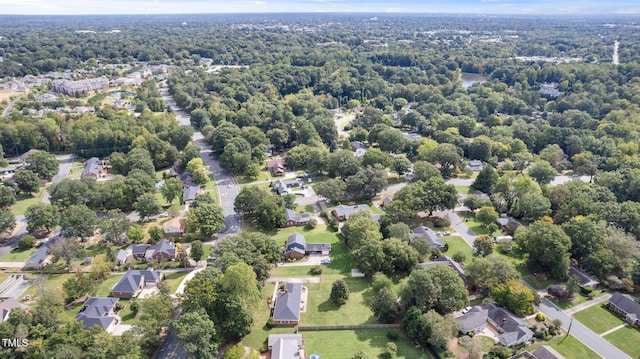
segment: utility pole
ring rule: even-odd
[[[564,338],[561,340],[560,344],[569,336],[573,321],[574,318],[572,316],[571,319],[570,324],[567,330],[567,332]]]

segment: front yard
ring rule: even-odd
[[[623,320],[607,309],[602,307],[601,305],[597,305],[578,312],[574,314],[574,318],[578,320],[583,324],[599,334],[623,324]]]
[[[16,200],[15,204],[11,208],[11,212],[15,215],[24,215],[28,207],[42,202],[42,200],[46,192],[45,186],[41,186],[39,193],[29,194],[19,194],[16,196]]]
[[[175,293],[175,292],[182,281],[190,272],[188,271],[181,271],[177,272],[164,272],[164,280],[167,284],[171,293]]]
[[[0,259],[3,262],[26,262],[29,258],[37,249],[35,248],[30,249],[26,250],[20,250],[16,248],[10,252],[5,256],[1,258]]]
[[[590,349],[588,347],[571,335],[565,338],[564,336],[557,337],[548,342],[540,344],[535,344],[527,348],[528,351],[532,351],[541,345],[548,345],[557,351],[567,359],[600,359],[601,357]]]
[[[625,326],[624,328],[621,328],[605,336],[604,338],[629,355],[634,358],[640,357],[640,330],[637,328],[629,326]]]
[[[470,246],[459,236],[446,236],[442,238],[444,243],[448,245],[448,251],[444,254],[451,257],[458,252],[464,253],[465,257],[464,264],[471,264],[473,257],[473,252]]]

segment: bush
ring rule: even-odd
[[[265,324],[266,328],[270,329],[274,327],[275,327],[275,322],[273,318],[274,317],[269,317],[269,318]]]
[[[18,249],[22,250],[26,250],[30,249],[34,247],[36,243],[36,239],[34,236],[30,235],[23,235],[19,240],[18,245]]]
[[[593,288],[590,286],[583,286],[585,287],[581,287],[581,292],[586,295],[591,294],[589,293],[593,292]]]
[[[316,219],[311,219],[310,221],[305,224],[304,229],[307,230],[311,230],[316,228],[317,223]]]
[[[541,322],[543,322],[545,319],[545,315],[543,313],[539,312],[538,312],[535,317],[536,321]]]
[[[557,335],[557,331],[555,326],[550,326],[549,329],[549,334],[553,336]]]
[[[449,227],[451,224],[451,222],[449,218],[447,217],[443,217],[436,219],[434,222],[434,226],[438,228],[440,228]]]
[[[140,309],[138,301],[134,298],[130,300],[130,309],[134,317],[136,316]]]
[[[315,275],[321,275],[323,271],[323,268],[320,266],[315,266],[310,269],[310,274]]]
[[[459,263],[465,262],[466,256],[463,252],[459,251],[455,253],[454,253],[452,257],[453,260]]]
[[[388,339],[394,341],[398,340],[399,336],[399,335],[398,331],[388,331],[386,335]]]

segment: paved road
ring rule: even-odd
[[[439,212],[448,215],[451,222],[451,226],[456,230],[469,246],[473,247],[473,243],[476,237],[476,235],[467,225],[464,220],[459,217],[454,211],[448,210],[449,211]]]
[[[544,315],[552,319],[560,319],[563,323],[562,327],[566,330],[568,330],[570,323],[571,325],[570,334],[579,340],[595,352],[604,358],[614,358],[618,359],[631,358],[628,355],[613,345],[585,326],[577,320],[573,320],[573,323],[571,324],[571,317],[547,299],[543,298],[538,308]]]
[[[239,233],[242,229],[242,216],[236,213],[233,207],[233,204],[238,193],[238,187],[232,175],[227,171],[221,167],[217,158],[211,156],[212,152],[208,144],[200,132],[195,131],[192,137],[193,142],[198,145],[201,149],[200,155],[206,165],[213,175],[217,185],[221,204],[225,218],[226,229],[218,235],[218,241],[228,235]],[[160,90],[162,97],[167,104],[174,112],[177,120],[180,125],[191,126],[190,121],[190,117],[178,107],[172,97],[170,96],[166,87],[162,87]]]
[[[27,223],[24,215],[16,215],[16,228],[13,235],[0,247],[0,258],[4,257],[8,254],[15,248],[17,247],[19,239],[21,236],[27,233],[26,227]]]
[[[60,164],[58,172],[52,179],[51,184],[55,184],[59,182],[68,176],[74,160],[75,156],[73,155],[66,155],[58,158]],[[43,203],[48,204],[50,203],[50,196],[48,192],[46,192],[42,200]]]
[[[9,103],[5,110],[3,114],[3,118],[8,118],[11,112],[11,110],[15,104],[18,100],[17,99],[10,102]]]
[[[187,355],[182,346],[178,341],[176,335],[175,330],[171,329],[160,346],[156,351],[153,357],[155,359],[187,359]],[[178,316],[181,314],[179,311]]]

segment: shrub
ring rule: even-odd
[[[134,317],[136,316],[140,309],[138,301],[134,298],[130,300],[130,309]]]
[[[587,295],[592,292],[593,292],[593,288],[590,286],[583,286],[585,287],[581,287],[581,292],[586,295]]]
[[[398,340],[399,336],[399,335],[398,331],[388,331],[386,335],[388,339],[394,341]]]
[[[559,300],[566,300],[568,297],[568,293],[565,286],[561,285],[552,285],[547,288],[548,293],[554,297]]]
[[[308,230],[312,230],[312,229],[316,228],[317,223],[316,219],[311,219],[310,221],[305,224],[304,229]]]
[[[314,275],[318,275],[322,274],[323,270],[324,269],[320,266],[315,266],[310,269],[310,274]]]
[[[269,329],[273,328],[274,326],[275,328],[275,322],[273,318],[274,317],[269,317],[269,318],[266,323],[265,326]]]
[[[451,222],[449,218],[447,217],[443,217],[436,219],[434,222],[434,226],[438,228],[440,228],[449,227],[451,224]]]
[[[459,263],[465,262],[466,256],[463,252],[459,251],[455,253],[454,253],[452,257],[453,260]]]
[[[558,319],[554,319],[552,322],[554,327],[555,326],[557,328],[561,328],[562,324],[562,320]]]
[[[556,327],[554,326],[550,326],[549,329],[549,334],[553,336],[555,336],[557,333]]]
[[[36,243],[36,239],[34,236],[30,235],[23,235],[19,240],[18,245],[18,249],[22,250],[26,250],[30,249],[34,247]]]
[[[336,304],[340,305],[344,304],[349,297],[349,290],[348,286],[344,280],[340,279],[333,282],[330,297],[331,301]]]
[[[536,321],[541,322],[543,322],[545,319],[545,315],[543,313],[539,312],[536,315]]]

